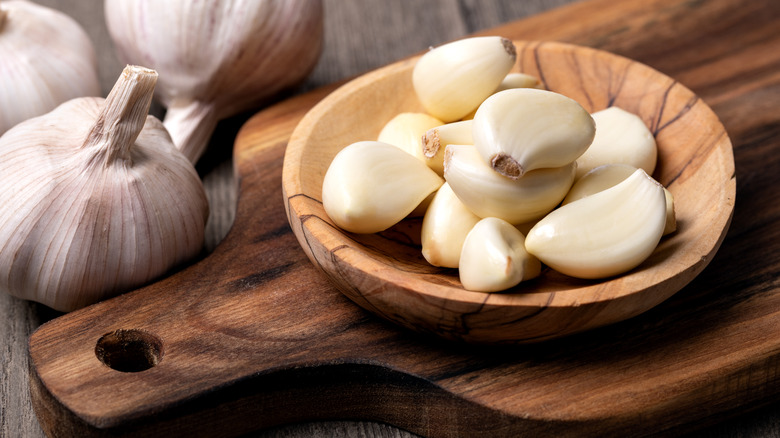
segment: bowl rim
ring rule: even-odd
[[[315,226],[308,213],[303,218],[298,205],[292,198],[302,195],[321,205],[321,196],[304,193],[299,170],[304,161],[302,156],[307,140],[320,120],[332,109],[368,87],[372,87],[377,79],[399,74],[409,74],[420,55],[405,59],[362,75],[342,85],[314,106],[297,125],[288,143],[284,158],[282,183],[288,219],[298,240],[311,260],[332,279],[332,274],[318,261],[311,248],[313,238],[340,263],[354,266],[353,257],[365,268],[364,273],[383,283],[399,288],[402,292],[420,294],[433,301],[471,304],[485,308],[493,306],[527,308],[579,307],[629,298],[638,294],[655,293],[659,298],[652,307],[675,293],[691,281],[705,268],[723,241],[733,215],[736,186],[732,146],[725,129],[712,110],[691,91],[678,82],[650,67],[619,55],[593,48],[558,42],[514,40],[520,50],[531,50],[534,57],[554,52],[565,57],[575,51],[585,56],[606,57],[607,61],[629,63],[636,73],[636,68],[670,80],[668,93],[690,95],[693,106],[707,117],[711,128],[717,135],[711,149],[720,153],[723,167],[730,170],[730,178],[719,189],[725,202],[719,206],[716,223],[709,225],[717,227],[717,232],[697,237],[696,254],[689,254],[682,266],[671,275],[649,276],[654,280],[649,283],[640,281],[650,275],[647,268],[635,269],[620,276],[602,280],[576,280],[581,285],[577,288],[548,291],[523,290],[488,294],[433,282],[414,274],[414,281],[407,281],[406,275],[399,275],[380,261],[354,247],[350,248],[352,254],[346,256],[344,239],[356,242],[350,233],[340,230],[332,223],[328,226]],[[333,239],[335,246],[330,246],[319,237],[320,233],[329,234]],[[421,280],[426,280],[426,288],[418,288],[411,284]],[[621,286],[616,293],[612,286],[616,280]],[[353,291],[344,293],[355,300]],[[541,77],[543,84],[547,88],[546,78]],[[389,319],[395,319],[392,315],[381,315]],[[628,311],[626,318],[637,313]],[[323,211],[323,222],[329,221]],[[367,303],[357,302],[365,308]]]

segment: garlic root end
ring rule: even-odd
[[[525,173],[521,164],[510,155],[502,154],[495,154],[491,160],[491,165],[496,172],[511,179],[516,180],[522,177]]]

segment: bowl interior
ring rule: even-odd
[[[658,304],[686,285],[705,267],[721,243],[733,212],[735,189],[733,156],[730,142],[723,127],[711,109],[680,83],[640,63],[595,49],[559,43],[515,41],[519,58],[515,70],[537,76],[546,88],[575,99],[591,113],[615,105],[640,116],[655,135],[659,151],[657,168],[653,176],[673,193],[679,230],[663,239],[650,258],[639,267],[619,277],[598,281],[578,280],[546,269],[541,277],[504,292],[490,294],[467,291],[461,287],[456,270],[431,267],[422,256],[419,245],[420,220],[410,218],[384,232],[367,236],[344,232],[331,223],[321,204],[321,183],[334,154],[352,142],[375,139],[384,124],[401,111],[423,111],[410,84],[415,57],[366,74],[342,86],[313,108],[298,125],[288,145],[283,170],[283,188],[290,225],[308,256],[345,295],[368,310],[408,328],[433,333],[447,338],[483,343],[525,343],[549,339],[630,318]]]

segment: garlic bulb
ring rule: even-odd
[[[373,233],[385,230],[399,222],[408,215],[419,205],[442,185],[444,181],[422,161],[393,145],[376,141],[360,141],[347,146],[337,153],[327,170],[322,183],[322,202],[326,213],[337,226],[347,231],[358,233]]]
[[[161,122],[152,116],[147,116],[157,76],[153,70],[128,65],[106,99],[91,97],[70,100],[47,114],[20,123],[0,137],[0,173],[7,185],[0,193],[0,290],[22,298],[40,302],[59,311],[70,311],[143,285],[199,253],[202,247],[208,207],[202,184],[192,164],[173,145]]]
[[[205,150],[218,121],[258,106],[273,95],[302,81],[313,68],[320,55],[323,29],[321,0],[226,0],[204,1],[178,0],[106,0],[104,4],[107,25],[121,61],[128,63],[148,66],[159,72],[158,97],[167,110],[164,122],[176,145],[192,162],[196,162]]]
[[[666,200],[663,187],[639,168],[625,180],[610,188],[564,205],[553,211],[537,223],[526,236],[525,245],[527,251],[558,272],[575,277],[589,279],[605,278],[623,273],[639,265],[654,251],[662,236],[666,221]]]
[[[101,96],[94,48],[88,36],[76,21],[61,12],[26,1],[18,0],[0,1],[0,84],[0,135],[15,125],[27,119],[47,113],[62,103],[73,98],[87,96]]]

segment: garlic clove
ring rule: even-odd
[[[534,76],[523,73],[509,73],[502,81],[494,92],[493,94],[504,90],[518,88],[532,88],[543,89],[542,83]],[[462,120],[472,120],[478,108],[478,107],[462,118]]]
[[[474,118],[473,132],[474,144],[485,161],[498,172],[510,178],[521,178],[526,172],[536,169],[558,167],[564,166],[577,159],[590,145],[595,133],[595,125],[589,113],[574,100],[554,92],[529,88],[521,88],[501,91],[487,98],[480,106]]]
[[[378,136],[377,141],[394,145],[425,162],[425,157],[423,153],[422,139],[425,133],[430,129],[442,124],[442,121],[427,114],[421,113],[404,112],[399,114],[394,117],[384,125]]]
[[[421,103],[428,113],[440,119],[446,123],[458,120],[473,110],[492,93],[511,69],[516,59],[516,49],[510,40],[496,36],[487,36],[461,39],[432,49],[419,58],[413,70],[412,80],[414,89]]]
[[[464,240],[471,229],[481,219],[464,206],[451,189],[449,184],[445,182],[436,193],[423,219],[421,231],[422,254],[429,263],[435,266],[457,269]]]
[[[57,10],[28,1],[14,0],[2,0],[0,4],[0,93],[0,135],[22,121],[48,113],[61,104],[73,98],[89,96],[96,97],[101,95],[94,47],[87,33],[73,18]]]
[[[468,290],[486,292],[497,292],[513,287],[522,281],[537,277],[541,271],[541,264],[539,260],[527,252],[525,248],[525,238],[519,230],[507,222],[497,218],[485,218],[476,223],[466,237],[463,245],[459,263],[459,277],[464,288]]]
[[[638,168],[624,164],[608,164],[600,166],[591,170],[575,181],[562,203],[564,205],[602,191],[614,186],[623,181],[635,172]]]
[[[322,200],[325,211],[337,226],[347,231],[358,233],[373,233],[385,230],[397,223],[412,212],[415,208],[442,185],[444,181],[421,161],[395,146],[375,141],[360,141],[349,145],[340,151],[334,158],[325,174],[322,187]]]
[[[610,188],[562,206],[548,214],[531,229],[526,237],[525,248],[544,263],[557,271],[570,276],[588,279],[604,278],[624,273],[641,264],[655,249],[663,233],[666,221],[666,200],[662,186],[650,177],[643,170],[638,169],[624,181]]]
[[[564,205],[607,189],[616,185],[630,176],[638,169],[632,166],[624,164],[607,164],[595,168],[590,171],[577,180],[575,182],[561,204]],[[666,199],[666,222],[663,235],[666,235],[676,231],[676,217],[674,209],[674,201],[671,193],[668,189],[664,188],[664,192]]]
[[[506,76],[499,85],[495,92],[497,92],[509,89],[522,88],[530,88],[543,89],[543,86],[540,80],[536,77],[525,73],[514,72],[506,75]]]
[[[557,168],[539,169],[527,172],[524,177],[516,180],[504,177],[493,170],[482,158],[473,145],[449,145],[446,149],[444,165],[444,177],[460,200],[479,217],[497,217],[515,225],[540,218],[555,208],[566,195],[572,185],[577,165],[573,162]]]
[[[596,125],[596,133],[590,146],[578,159],[578,166],[577,179],[594,168],[606,164],[625,164],[642,169],[649,175],[653,174],[657,159],[657,145],[654,137],[641,118],[634,114],[615,106],[593,113],[592,117]]]
[[[422,151],[426,164],[443,177],[443,167],[444,153],[447,145],[452,144],[457,144],[468,145],[473,144],[472,129],[472,120],[462,121],[449,123],[429,129],[422,137]]]
[[[195,168],[175,147],[160,121],[147,115],[157,77],[156,71],[128,65],[107,98],[79,98],[70,100],[48,113],[20,123],[0,137],[0,175],[8,178],[9,186],[0,195],[0,289],[21,298],[36,301],[60,311],[70,311],[141,286],[197,255],[202,249],[208,206],[204,190]]]

